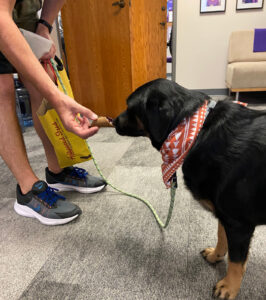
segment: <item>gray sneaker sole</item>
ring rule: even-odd
[[[86,194],[95,193],[101,191],[107,185],[104,185],[97,187],[92,188],[88,187],[82,187],[74,186],[63,184],[58,183],[56,184],[49,184],[48,182],[49,187],[60,190],[59,191],[59,192],[66,191],[77,191],[81,193],[88,193]]]
[[[35,218],[41,222],[42,224],[50,226],[61,225],[68,223],[75,219],[80,215],[78,214],[76,215],[68,218],[60,219],[52,219],[44,217],[39,214],[30,208],[24,205],[19,204],[17,201],[14,204],[14,209],[16,213],[22,216],[31,218]]]

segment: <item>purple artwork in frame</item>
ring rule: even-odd
[[[243,3],[258,3],[258,0],[242,0]]]
[[[226,0],[201,0],[200,3],[200,13],[218,12],[225,12],[226,8]]]
[[[220,2],[222,1],[219,0],[207,0],[207,6],[217,6],[221,4]]]
[[[237,0],[236,7],[237,10],[254,9],[259,9],[263,8],[263,4],[264,0]]]

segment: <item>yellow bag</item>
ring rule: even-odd
[[[87,145],[86,141],[74,134],[66,130],[63,125],[56,111],[51,107],[46,99],[43,99],[42,103],[40,107],[37,112],[40,121],[45,132],[53,146],[60,166],[62,168],[86,161],[92,159],[92,157]],[[58,81],[58,88],[73,98],[73,93],[65,69],[61,68],[56,74]]]

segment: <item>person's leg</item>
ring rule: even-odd
[[[15,177],[17,181],[21,188],[22,193],[26,193],[31,190],[32,186],[38,179],[30,166],[21,132],[16,113],[15,96],[14,82],[12,74],[1,74],[0,77],[0,147],[0,155],[7,165]]]
[[[40,106],[42,102],[43,97],[42,96],[36,88],[30,83],[26,80],[23,79],[23,77],[20,77],[24,85],[28,91],[30,95],[32,112],[33,122],[34,120],[34,126],[37,133],[41,140],[44,147],[45,153],[47,160],[48,168],[51,172],[56,173],[60,173],[62,170],[59,165],[53,146],[47,136],[42,126],[36,113]]]
[[[19,126],[16,111],[15,94],[14,83],[12,74],[1,74],[0,79],[0,155],[7,165],[15,177],[18,183],[17,188],[17,199],[14,204],[15,211],[20,215],[37,219],[42,223],[48,225],[54,225],[65,224],[75,219],[82,213],[78,206],[68,202],[62,197],[49,188],[45,182],[39,180],[34,173],[29,163],[20,127]]]
[[[34,122],[34,126],[43,144],[47,160],[48,166],[45,171],[46,175],[46,180],[50,187],[55,188],[60,191],[69,191],[74,190],[83,193],[93,193],[101,191],[106,185],[106,182],[100,178],[89,175],[85,170],[77,167],[60,168],[53,146],[44,131],[38,117],[36,113],[42,102],[42,97],[36,88],[30,83],[26,79],[21,78],[26,88],[29,92],[31,101],[32,113],[33,118]],[[48,73],[53,80],[53,74],[49,70]]]
[[[29,82],[22,77],[20,77],[27,90],[29,91],[31,101],[32,113],[35,128],[43,144],[47,160],[48,166],[45,170],[46,180],[49,186],[56,189],[60,191],[69,191],[74,190],[83,193],[93,193],[101,191],[106,185],[106,182],[101,178],[90,175],[83,169],[76,167],[70,167],[62,169],[59,164],[55,153],[54,148],[47,136],[42,126],[36,113],[41,104],[42,100],[42,96],[36,88]],[[47,67],[48,73],[52,80],[54,80],[54,75],[52,71]]]

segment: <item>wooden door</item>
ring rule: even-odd
[[[167,0],[131,0],[131,36],[132,58],[132,66],[133,90],[148,81],[158,78],[166,78],[167,41]]]
[[[166,26],[159,24],[166,21],[166,10],[162,10],[163,5],[166,9],[166,0],[67,0],[62,12],[65,42],[71,83],[76,100],[91,109],[99,115],[116,116],[126,107],[126,98],[135,88],[150,80],[160,77],[166,77]],[[121,2],[125,4],[123,8],[112,4]]]
[[[80,103],[88,107],[98,114],[113,117],[120,113],[126,106],[125,100],[132,90],[131,63],[130,40],[129,17],[129,6],[127,5],[123,8],[111,5],[116,0],[67,0],[62,12],[62,17],[71,84],[74,92],[75,99]]]

